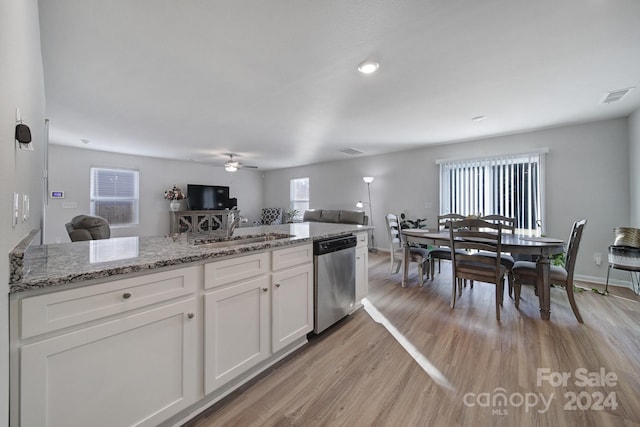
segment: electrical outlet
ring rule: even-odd
[[[600,266],[602,262],[602,253],[594,253],[593,257],[594,259],[595,264],[598,266]]]

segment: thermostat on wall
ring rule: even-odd
[[[64,198],[64,191],[52,191],[50,196],[52,197],[50,198],[55,198],[59,199]]]

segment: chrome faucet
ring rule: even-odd
[[[227,214],[227,238],[230,238],[233,234],[234,230],[238,227],[241,221],[240,211],[236,209],[232,209]]]

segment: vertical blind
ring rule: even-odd
[[[517,228],[523,231],[534,232],[542,226],[542,200],[542,187],[544,171],[544,153],[528,154],[496,157],[479,159],[440,161],[440,213],[458,213],[462,215],[488,215],[495,214],[515,218]]]
[[[105,218],[112,226],[134,225],[138,223],[138,201],[139,191],[138,187],[139,175],[139,171],[92,167],[91,170],[91,214]]]

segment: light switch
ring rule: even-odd
[[[19,213],[19,194],[14,192],[13,197],[13,209],[12,224],[14,228],[18,223]]]
[[[29,196],[26,194],[23,195],[22,206],[22,216],[23,222],[25,222],[29,219],[30,215],[30,209]]]
[[[66,209],[73,209],[77,208],[77,202],[64,202],[62,205],[63,208]]]

